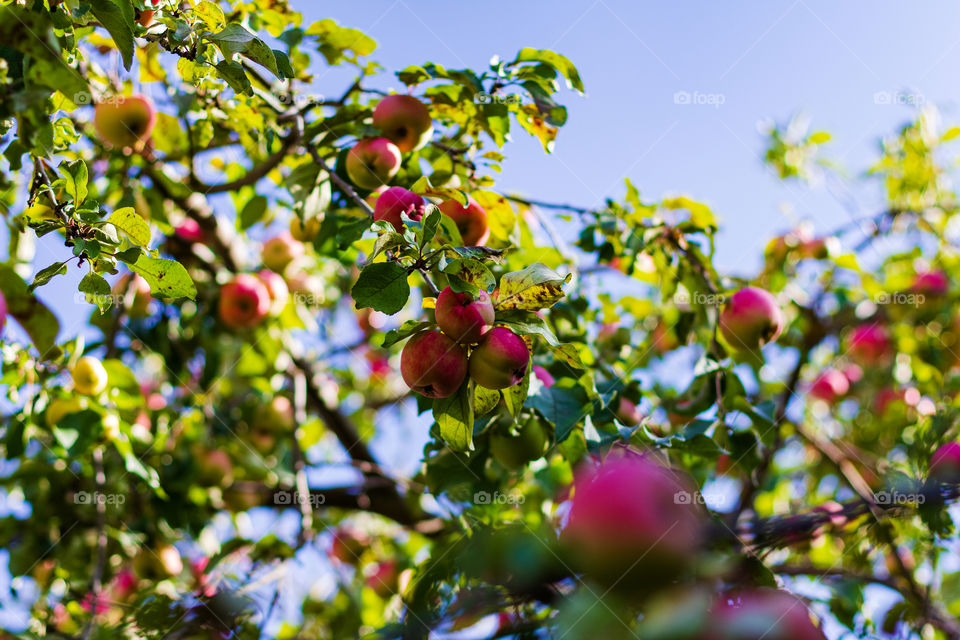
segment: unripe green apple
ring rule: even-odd
[[[931,458],[930,467],[930,477],[935,480],[943,483],[960,484],[960,443],[956,442],[951,442],[940,446],[935,452]]]
[[[296,216],[291,217],[289,228],[291,236],[296,240],[300,242],[311,242],[315,239],[319,232],[323,222],[323,214],[316,216],[312,216],[301,222],[300,218]]]
[[[385,97],[379,102],[373,113],[373,124],[404,153],[423,147],[429,141],[433,131],[433,123],[427,106],[414,96],[397,94]]]
[[[501,327],[494,327],[487,332],[470,355],[469,364],[469,372],[472,379],[479,385],[489,389],[503,389],[520,383],[525,376],[530,357],[529,349],[523,339],[507,328]]]
[[[577,567],[598,581],[632,588],[639,585],[654,586],[676,577],[685,569],[696,554],[704,535],[704,514],[696,502],[693,487],[679,472],[665,468],[645,457],[628,454],[620,458],[609,458],[600,465],[582,468],[576,475],[567,524],[561,534],[561,540]]]
[[[291,233],[285,232],[271,238],[264,243],[261,254],[262,263],[268,268],[281,274],[291,262],[304,254],[304,247],[302,243],[294,239]]]
[[[493,455],[503,466],[514,470],[523,468],[526,464],[542,457],[547,450],[549,439],[547,434],[539,420],[531,419],[519,426],[515,430],[497,429],[490,435],[490,450]]]
[[[405,213],[410,218],[414,220],[420,220],[424,214],[425,204],[423,198],[419,195],[401,187],[390,187],[380,194],[375,203],[373,217],[375,221],[384,220],[389,221],[398,233],[402,233],[404,226],[401,214]]]
[[[490,330],[495,319],[495,311],[489,295],[486,291],[480,290],[475,297],[468,294],[455,292],[448,285],[438,296],[436,300],[435,311],[436,322],[443,333],[461,345],[470,345],[479,342],[483,335]]]
[[[431,330],[414,335],[405,345],[401,355],[401,374],[404,381],[412,390],[426,397],[435,398],[449,397],[459,389],[467,373],[467,357],[464,349],[439,331]]]
[[[249,329],[257,326],[269,313],[271,306],[270,296],[267,288],[258,277],[248,274],[239,274],[232,280],[221,287],[218,305],[219,318],[230,328]]]
[[[274,316],[279,315],[285,307],[289,298],[289,291],[286,282],[281,275],[273,271],[265,269],[258,272],[257,276],[266,287],[270,300],[270,314]]]
[[[783,320],[781,311],[774,298],[768,291],[754,287],[746,287],[733,294],[722,311],[719,320],[720,331],[731,348],[738,351],[751,351],[777,339],[783,328]]]
[[[150,135],[156,123],[156,114],[152,102],[141,94],[131,96],[113,96],[96,105],[94,115],[94,125],[101,138],[113,147],[138,149]]]
[[[824,634],[813,622],[810,612],[802,600],[789,592],[767,588],[757,588],[748,590],[720,594],[709,616],[709,627],[701,636],[702,640],[781,640],[825,640]]]
[[[443,202],[438,206],[441,212],[453,220],[460,233],[464,246],[476,246],[483,245],[489,238],[489,226],[486,211],[472,197],[468,199],[468,204],[465,208],[459,201],[451,199]]]
[[[102,363],[98,359],[91,356],[84,356],[78,360],[71,371],[74,387],[77,392],[86,395],[97,395],[105,390],[108,382],[108,375]]]
[[[385,184],[398,172],[401,165],[401,155],[399,149],[386,138],[366,138],[355,144],[349,151],[346,158],[346,170],[350,179],[357,187],[367,190],[373,190]]]

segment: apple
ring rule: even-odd
[[[434,330],[429,330],[413,336],[402,349],[400,369],[403,380],[414,391],[424,396],[432,398],[447,398],[458,390],[466,377],[468,366],[467,356],[463,348],[441,332]]]
[[[646,458],[631,453],[621,458],[608,458],[601,464],[582,467],[575,476],[568,520],[560,535],[560,541],[578,568],[601,582],[623,582],[625,586],[654,585],[678,576],[696,554],[703,537],[703,513],[693,499],[695,493],[683,476]]]
[[[781,311],[774,298],[768,291],[754,287],[745,287],[731,296],[720,315],[719,322],[721,333],[728,344],[735,350],[753,351],[776,339],[782,331],[784,322]]]
[[[293,405],[286,396],[278,395],[272,398],[269,403],[260,405],[255,409],[251,426],[253,430],[275,433],[287,433],[293,430],[295,422]]]
[[[523,339],[509,329],[502,327],[496,327],[488,330],[470,356],[469,363],[469,372],[472,379],[479,385],[489,389],[503,389],[519,384],[525,376],[530,357],[529,349]]]
[[[931,458],[930,467],[930,478],[936,481],[943,483],[957,484],[960,483],[960,443],[956,442],[951,442],[942,445],[936,450]]]
[[[271,306],[269,291],[260,279],[253,275],[247,274],[240,274],[221,287],[218,308],[219,318],[229,327],[239,329],[251,329],[257,326],[270,312]]]
[[[197,591],[200,595],[211,599],[217,592],[217,587],[212,581],[210,575],[207,571],[210,559],[204,556],[191,561],[189,565],[190,571],[194,579]]]
[[[460,344],[467,345],[476,344],[492,327],[495,317],[495,311],[489,295],[486,291],[480,290],[475,297],[465,293],[458,293],[448,286],[437,296],[435,310],[436,322],[443,333]]]
[[[143,95],[134,95],[130,96],[113,96],[96,105],[94,115],[94,125],[100,137],[112,147],[138,149],[150,135],[156,123],[156,114],[152,102]]]
[[[912,292],[932,298],[941,298],[946,296],[949,291],[950,283],[946,273],[940,270],[936,270],[917,274],[911,288]]]
[[[385,599],[397,592],[399,584],[399,574],[396,562],[391,560],[373,564],[373,569],[367,576],[365,580],[365,585],[371,589],[380,597]]]
[[[638,425],[643,420],[643,415],[635,403],[625,397],[620,396],[615,418],[625,425],[630,427]]]
[[[825,402],[831,404],[848,393],[850,386],[848,378],[842,373],[834,369],[827,369],[818,376],[810,387],[809,394],[813,397]]]
[[[205,239],[205,233],[198,222],[191,218],[185,218],[179,225],[175,227],[175,235],[183,240],[193,243],[202,243]]]
[[[346,161],[346,170],[350,179],[357,187],[367,190],[373,190],[385,184],[398,172],[401,165],[401,155],[399,149],[387,139],[382,138],[368,138],[361,140],[352,147],[347,154]]]
[[[892,344],[887,331],[882,325],[876,323],[869,325],[861,325],[853,329],[846,338],[847,352],[851,358],[863,367],[875,367],[882,366],[888,362],[892,355]]]
[[[281,275],[273,271],[265,269],[257,273],[257,277],[259,278],[266,288],[270,299],[270,315],[277,316],[282,312],[286,305],[289,298],[289,291],[286,282]]]
[[[261,261],[267,268],[279,273],[283,272],[292,261],[302,256],[305,250],[302,243],[294,239],[290,232],[284,232],[271,238],[264,243],[261,253]]]
[[[546,388],[552,387],[555,383],[555,377],[546,369],[539,365],[534,365],[532,369],[533,373]]]
[[[390,95],[382,99],[373,111],[373,125],[376,127],[404,153],[421,148],[427,144],[433,134],[433,125],[429,110],[426,105],[414,96],[406,95]]]
[[[381,193],[375,202],[373,217],[374,221],[384,220],[389,221],[398,233],[402,233],[404,226],[401,216],[402,213],[406,213],[408,217],[414,220],[420,220],[425,212],[425,203],[421,196],[402,187],[390,187]]]
[[[330,556],[342,564],[355,564],[371,542],[366,536],[351,530],[344,527],[339,527],[334,531],[330,551]]]
[[[514,430],[494,430],[490,437],[490,450],[495,459],[506,468],[514,470],[521,469],[528,463],[542,457],[546,453],[549,442],[549,436],[538,419],[531,419]]]
[[[782,640],[825,640],[824,634],[813,621],[810,613],[803,601],[789,592],[767,588],[755,588],[747,590],[723,594],[718,597],[709,617],[709,629],[702,635],[703,640]]]
[[[441,212],[453,220],[460,233],[464,246],[476,246],[483,245],[489,238],[489,227],[486,212],[472,197],[468,199],[468,204],[465,208],[459,201],[452,199],[443,202],[438,206]]]
[[[95,395],[99,394],[105,390],[108,382],[108,376],[106,370],[100,360],[91,356],[84,356],[79,359],[72,369],[71,373],[75,390],[79,393],[86,395]]]
[[[138,580],[133,570],[129,568],[124,568],[115,575],[110,584],[109,590],[111,601],[125,603],[133,599],[137,592]]]
[[[123,298],[126,312],[131,319],[140,319],[150,315],[150,307],[152,299],[150,286],[139,274],[125,274],[117,281],[112,289],[112,294],[118,298]]]
[[[67,415],[81,411],[87,407],[87,399],[74,396],[68,397],[59,397],[52,400],[48,406],[45,413],[45,421],[48,427],[53,427],[58,425]]]
[[[311,242],[318,236],[323,220],[323,216],[312,216],[301,222],[300,218],[295,215],[290,219],[289,229],[291,236],[296,240],[300,242]]]
[[[197,460],[198,475],[201,481],[205,484],[221,486],[225,487],[231,485],[233,481],[233,464],[229,455],[225,451],[215,449],[207,452],[202,452],[194,458]]]
[[[153,7],[153,9],[135,9],[135,21],[143,27],[149,27],[153,22],[155,11],[158,6],[159,8],[160,0],[146,0],[146,4]]]

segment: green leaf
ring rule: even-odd
[[[195,285],[184,267],[174,260],[153,258],[144,254],[139,256],[135,263],[127,263],[133,271],[144,277],[150,287],[152,296],[156,298],[164,298],[175,299],[183,297],[194,299],[197,293]]]
[[[240,54],[262,65],[279,77],[276,60],[273,51],[263,41],[241,24],[232,22],[221,31],[213,34],[206,34],[206,39],[216,44],[227,61],[232,61],[235,55]]]
[[[239,222],[241,230],[246,230],[263,219],[266,213],[268,201],[266,197],[261,195],[255,195],[247,201],[240,213],[239,218]]]
[[[86,452],[99,436],[102,429],[102,415],[91,409],[87,409],[71,413],[63,417],[53,429],[53,434],[58,443],[72,456]]]
[[[91,272],[84,277],[79,284],[78,289],[80,292],[85,294],[86,302],[97,305],[101,313],[112,306],[113,299],[110,286],[104,278],[98,274]]]
[[[564,278],[542,263],[534,263],[522,270],[505,274],[501,279],[497,307],[501,309],[518,309],[537,310],[550,307],[563,297],[562,285],[571,279],[570,273]]]
[[[532,367],[527,366],[523,380],[518,384],[502,390],[504,400],[508,409],[515,419],[519,416],[526,400],[529,389],[529,384]]]
[[[33,281],[28,287],[28,291],[32,292],[37,288],[49,282],[55,275],[63,275],[67,273],[67,262],[57,262],[43,269],[36,274]]]
[[[27,285],[9,265],[0,265],[0,289],[5,299],[9,315],[17,320],[30,337],[42,358],[55,357],[56,338],[59,331],[59,323],[55,315],[30,292]]]
[[[465,292],[475,295],[480,290],[488,291],[494,287],[496,283],[495,277],[489,269],[481,260],[474,258],[464,258],[458,260],[454,260],[445,266],[442,270],[448,277],[452,289],[460,293]]]
[[[542,386],[525,401],[527,405],[537,410],[549,421],[554,424],[557,444],[563,442],[571,433],[576,425],[584,419],[591,411],[592,403],[582,387],[565,388],[555,385],[549,388]]]
[[[87,168],[83,160],[76,160],[72,162],[62,162],[59,167],[61,173],[64,177],[65,189],[72,197],[76,207],[83,203],[88,194],[87,183],[88,185],[88,173]]]
[[[451,449],[459,451],[467,451],[473,449],[472,436],[474,417],[469,381],[465,381],[459,390],[448,398],[434,399],[433,414],[439,428],[441,437]]]
[[[583,370],[586,368],[581,359],[579,349],[573,344],[565,343],[567,344],[551,345],[552,351],[556,359],[565,363],[569,366],[576,369]]]
[[[352,289],[351,294],[355,301],[357,309],[370,308],[391,315],[401,310],[406,303],[410,293],[406,269],[393,262],[370,264],[363,269]]]
[[[316,36],[318,43],[318,49],[331,65],[338,64],[344,56],[345,51],[353,51],[354,57],[370,55],[376,48],[376,42],[364,33],[356,29],[341,27],[332,19],[325,19],[314,23],[308,27],[305,33],[308,36]]]
[[[413,320],[406,320],[399,328],[391,330],[385,335],[383,342],[381,346],[385,348],[389,347],[409,337],[426,329],[434,326],[433,323]]]
[[[428,244],[435,236],[440,224],[443,215],[437,207],[430,207],[430,210],[424,218],[418,231],[418,245],[421,249]]]
[[[215,66],[221,78],[226,81],[231,88],[238,94],[253,95],[252,86],[241,64],[232,60],[225,60],[216,64]]]
[[[522,62],[542,62],[552,67],[561,73],[568,80],[568,85],[580,93],[584,93],[584,88],[582,81],[576,68],[570,60],[564,56],[555,52],[548,50],[539,50],[531,48],[524,48],[518,54],[515,60],[506,66],[512,66]]]
[[[90,0],[91,8],[94,15],[100,23],[110,34],[117,46],[122,56],[124,68],[129,71],[132,63],[134,47],[133,26],[135,17],[132,3],[127,0],[120,0],[116,2],[109,0]]]
[[[135,245],[143,247],[149,244],[151,237],[151,232],[149,224],[141,217],[138,215],[132,207],[124,207],[115,211],[106,221],[113,225],[118,229],[126,234]]]
[[[560,346],[559,340],[545,320],[532,312],[519,309],[511,309],[497,314],[496,323],[505,325],[518,334],[537,335],[541,337],[552,347]]]
[[[501,396],[500,391],[488,389],[479,385],[475,385],[474,394],[474,410],[476,416],[481,416],[487,414],[498,406]]]

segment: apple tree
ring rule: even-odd
[[[929,108],[888,138],[864,179],[882,189],[884,207],[819,234],[802,225],[770,241],[757,274],[720,273],[714,265],[718,220],[708,206],[687,196],[645,199],[634,185],[594,209],[530,200],[497,185],[511,136],[533,135],[549,154],[568,114],[561,102],[585,91],[574,63],[557,52],[529,48],[469,70],[413,60],[404,69],[382,69],[370,36],[329,19],[308,24],[287,1],[5,0],[0,5],[0,198],[9,243],[0,271],[2,352],[0,556],[12,581],[0,580],[5,627],[23,637],[86,638],[426,637],[430,636],[780,640],[887,635],[960,639],[960,579],[952,504],[960,484],[957,198],[950,185],[952,130]],[[829,173],[828,134],[786,125],[770,129],[765,160],[785,180],[803,184]],[[351,81],[334,88],[325,76],[333,68]]]

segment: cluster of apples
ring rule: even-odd
[[[530,357],[529,349],[523,339],[508,328],[494,326],[495,310],[489,294],[481,290],[474,296],[446,287],[436,299],[435,317],[439,330],[427,330],[413,336],[404,347],[401,356],[401,375],[408,386],[421,395],[432,398],[448,397],[457,391],[468,374],[478,385],[490,389],[504,389],[520,383],[525,376]]]

